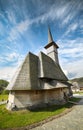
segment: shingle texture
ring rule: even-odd
[[[17,69],[17,71],[9,84],[7,88],[7,90],[34,90],[49,89],[62,87],[66,87],[68,86],[62,83],[60,83],[60,81],[65,81],[65,82],[67,81],[67,77],[65,75],[58,64],[53,61],[50,57],[41,52],[40,51],[39,57],[29,52],[21,66]],[[44,78],[45,80],[45,81],[43,80]],[[56,82],[57,80],[58,82]]]
[[[51,79],[60,80],[67,81],[68,80],[64,73],[63,72],[60,66],[56,63],[48,56],[41,52],[39,56],[40,60],[40,78],[47,78]]]
[[[26,57],[24,61],[21,66],[17,69],[17,71],[11,81],[7,88],[9,90],[27,90],[34,89],[38,89],[38,57],[35,55],[31,53],[29,53]]]

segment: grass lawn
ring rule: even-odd
[[[64,105],[56,105],[50,106],[46,108],[42,108],[37,110],[31,111],[26,110],[14,111],[7,111],[5,107],[6,107],[5,105],[1,105],[0,108],[0,128],[13,128],[18,127],[27,126],[36,122],[39,122],[43,120],[48,118],[49,117],[60,114],[61,113],[65,110],[72,106],[72,104],[70,103],[68,103]]]
[[[78,91],[80,92],[74,92],[74,94],[78,94],[83,95],[83,91]]]
[[[8,94],[3,95],[5,94],[1,94],[0,97],[0,101],[5,100],[9,99],[8,98]]]

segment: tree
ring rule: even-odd
[[[2,90],[6,90],[5,89],[9,83],[8,81],[1,79],[0,82],[0,94],[4,91]]]

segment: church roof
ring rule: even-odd
[[[43,88],[46,89],[55,89],[58,88],[56,89],[61,88],[67,88],[68,86],[68,85],[62,82],[55,80],[53,81],[45,82]]]
[[[45,88],[46,84],[50,84],[48,85],[48,89],[57,88],[57,87],[61,87],[60,82],[61,81],[65,81],[63,82],[67,81],[67,78],[61,69],[59,65],[54,62],[50,57],[46,55],[42,52],[40,52],[39,57],[29,52],[25,59],[24,58],[24,62],[21,65],[17,70],[14,76],[8,86],[7,85],[7,90],[38,90],[47,89]],[[51,80],[49,79],[54,80],[56,80],[60,83],[53,85],[49,83],[44,83],[43,88],[41,84],[40,86],[40,82],[42,82],[43,83],[43,79],[45,79],[49,81]],[[64,83],[64,87],[66,86]]]
[[[7,87],[7,90],[28,90],[39,89],[38,86],[38,57],[30,52],[28,54],[21,65],[17,70],[15,74]]]
[[[60,66],[58,65],[60,64],[55,63],[50,57],[46,55],[42,52],[41,51],[39,56],[40,60],[40,78],[46,78],[58,80],[62,81],[60,80],[65,81],[67,81],[68,80],[64,73],[63,72]]]

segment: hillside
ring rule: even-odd
[[[76,78],[69,81],[73,82],[77,82],[79,85],[79,87],[83,87],[83,77],[79,77],[81,78]]]

